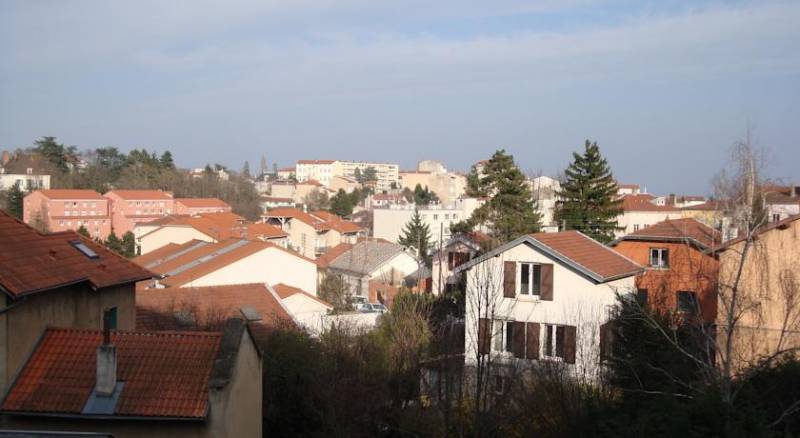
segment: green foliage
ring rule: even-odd
[[[7,190],[6,195],[5,206],[8,213],[12,216],[18,219],[22,219],[23,213],[23,202],[24,194],[19,186],[19,182],[17,182]]]
[[[417,205],[427,205],[437,203],[439,202],[439,197],[426,186],[424,188],[419,184],[417,184],[413,192],[413,202]]]
[[[360,168],[356,168],[354,172],[354,177],[356,181],[362,184],[368,183],[377,181],[377,171],[374,167],[370,166],[362,171]]]
[[[120,243],[121,249],[121,254],[127,258],[133,258],[136,254],[136,247],[135,238],[134,234],[130,231],[129,231],[124,234],[122,239]]]
[[[467,176],[467,184],[465,192],[467,196],[476,198],[485,197],[490,194],[486,191],[486,187],[481,183],[481,174],[479,174],[478,169],[474,164]]]
[[[121,240],[117,237],[115,233],[112,231],[107,238],[103,243],[108,249],[112,251],[122,255],[124,251]]]
[[[407,248],[414,249],[418,257],[428,260],[428,252],[431,236],[429,225],[423,222],[418,210],[415,210],[414,214],[409,222],[405,226],[401,235],[398,239],[399,244]]]
[[[163,152],[160,158],[160,165],[162,169],[173,170],[175,169],[175,164],[171,153],[168,149],[167,151]]]
[[[242,168],[241,175],[246,178],[251,178],[251,173],[250,168],[249,161],[245,161]]]
[[[522,235],[541,231],[541,216],[535,207],[530,189],[526,183],[525,177],[514,162],[513,157],[502,150],[498,150],[489,161],[484,164],[483,171],[478,183],[479,192],[489,194],[490,199],[480,207],[474,211],[472,217],[463,224],[458,224],[457,229],[463,232],[468,231],[478,225],[484,225],[489,228],[491,236],[500,243],[508,242]]]
[[[55,137],[46,136],[34,142],[35,146],[34,151],[41,155],[48,161],[58,170],[64,173],[69,172],[72,167],[78,162],[77,153],[77,148],[74,146],[65,146],[57,142]]]
[[[349,217],[352,213],[354,208],[360,200],[358,198],[360,193],[356,193],[356,191],[350,194],[346,193],[343,189],[339,189],[335,195],[330,198],[330,212],[342,217]]]
[[[586,140],[584,154],[573,153],[574,160],[565,171],[566,179],[561,185],[561,190],[558,195],[560,199],[555,212],[554,219],[566,229],[572,229],[580,231],[601,242],[607,243],[614,239],[614,234],[618,227],[617,218],[622,212],[621,200],[617,199],[617,186],[607,161],[600,153],[597,143]]]
[[[328,197],[327,191],[323,190],[313,190],[307,194],[303,200],[307,207],[309,211],[322,210],[326,210],[330,208],[330,201]]]
[[[91,237],[88,230],[86,229],[84,225],[79,225],[81,226],[77,229],[77,233],[87,238],[91,238]]]

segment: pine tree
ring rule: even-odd
[[[168,169],[172,170],[175,169],[175,166],[173,158],[171,152],[167,150],[161,156],[159,160],[160,166],[164,169]]]
[[[260,176],[262,176],[267,173],[268,170],[266,157],[263,154],[260,161]]]
[[[573,153],[574,160],[565,171],[566,179],[562,184],[558,194],[559,200],[554,217],[559,225],[568,230],[577,230],[601,242],[606,243],[614,239],[615,232],[618,228],[617,217],[623,213],[621,202],[617,197],[617,186],[607,161],[600,153],[597,143],[586,140],[584,154]]]
[[[471,168],[470,172],[467,176],[467,185],[465,191],[467,196],[477,198],[484,197],[488,195],[481,186],[481,176],[478,171],[476,166],[474,164]]]
[[[24,195],[22,191],[19,186],[19,181],[12,186],[8,190],[6,194],[6,208],[8,213],[14,217],[18,219],[22,219],[23,211],[23,199]]]
[[[124,234],[122,239],[120,243],[121,250],[121,254],[127,258],[133,258],[136,254],[136,249],[135,238],[134,234],[130,231],[129,231]]]
[[[414,214],[411,219],[406,225],[401,236],[398,240],[399,244],[407,248],[413,248],[419,257],[427,260],[427,251],[431,237],[430,229],[429,225],[423,222],[418,210],[415,210]]]
[[[484,166],[482,175],[476,188],[479,192],[490,194],[490,199],[473,212],[473,216],[464,223],[455,224],[455,229],[462,232],[469,230],[478,225],[483,225],[488,227],[493,238],[499,243],[507,242],[526,234],[539,232],[541,228],[541,216],[534,203],[532,195],[524,175],[516,165],[512,156],[508,154],[503,150],[498,150]]]
[[[120,239],[116,235],[113,231],[112,231],[107,238],[104,244],[108,249],[115,252],[119,254],[123,253],[122,243]]]
[[[84,225],[82,225],[77,229],[77,233],[87,238],[91,238],[89,232]]]
[[[343,189],[339,189],[337,193],[332,197],[330,199],[330,211],[335,214],[342,217],[349,217],[352,213],[355,205],[357,201],[347,194]]]
[[[241,171],[242,176],[246,178],[250,178],[251,177],[251,173],[250,168],[249,161],[245,161],[242,168],[242,173]]]

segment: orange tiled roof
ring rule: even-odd
[[[705,248],[710,249],[720,245],[721,241],[721,234],[716,230],[692,218],[685,218],[681,219],[669,220],[662,221],[625,236],[618,240],[647,240],[651,241],[670,240],[692,240]]]
[[[112,415],[120,417],[206,418],[208,410],[209,383],[221,343],[220,333],[196,332],[122,332],[112,331],[111,340],[117,349],[117,377],[124,385]],[[103,338],[102,332],[97,330],[48,328],[11,388],[0,409],[4,412],[65,414],[79,416],[94,388],[96,377],[96,351]]]
[[[291,207],[279,207],[277,208],[269,209],[264,216],[267,217],[283,217],[296,219],[314,227],[318,231],[326,231],[331,228],[322,218],[315,217],[299,209]]]
[[[325,211],[320,210],[312,212],[312,215],[322,219],[331,228],[341,233],[357,233],[363,231],[361,227],[354,223],[346,220],[335,214]]]
[[[130,200],[173,200],[172,193],[159,190],[129,190],[126,189],[122,190],[115,190],[109,191],[106,195],[113,193],[120,197],[121,199]]]
[[[114,285],[130,283],[150,278],[153,274],[128,260],[108,250],[104,247],[71,231],[48,234],[42,234],[0,210],[0,286],[9,293],[16,296],[43,291],[81,282],[87,282],[95,289]],[[73,245],[73,242],[80,242],[96,254],[97,258],[90,258]]]
[[[537,233],[529,236],[559,255],[588,271],[592,272],[605,279],[609,279],[624,276],[628,274],[632,275],[641,270],[641,266],[606,246],[577,231],[566,231],[555,233]]]
[[[651,202],[654,198],[652,195],[646,194],[642,194],[638,195],[626,195],[622,197],[622,206],[625,211],[663,212],[672,211],[678,211],[680,210],[673,206],[663,206],[657,205]]]
[[[273,326],[283,325],[292,321],[292,317],[263,283],[218,286],[179,288],[149,289],[137,290],[136,296],[137,318],[137,330],[174,330],[182,328],[172,313],[179,311],[189,311],[199,326],[214,324],[231,317],[243,318],[242,309],[248,307],[254,309],[262,319],[263,323]]]
[[[316,261],[319,267],[325,268],[334,260],[338,257],[351,249],[354,245],[347,243],[341,243],[329,249],[324,253],[317,257]]]
[[[217,198],[177,198],[175,203],[179,203],[189,208],[231,208],[229,204]]]
[[[336,162],[336,160],[298,160],[297,164],[332,164]]]
[[[93,190],[69,189],[51,189],[47,190],[39,190],[38,192],[42,194],[49,199],[70,200],[74,199],[77,200],[91,199],[98,200],[105,200],[101,194]]]
[[[322,304],[331,308],[333,307],[331,304],[323,300],[318,297],[307,292],[301,289],[287,285],[282,283],[277,284],[272,286],[276,293],[281,299],[285,299],[297,294],[304,295]]]
[[[309,185],[318,187],[322,187],[323,186],[319,181],[312,179],[308,179],[302,182],[298,182],[297,185]]]
[[[289,236],[283,230],[268,224],[248,224],[242,217],[230,212],[219,212],[215,213],[203,213],[194,216],[186,215],[174,215],[158,219],[156,224],[162,226],[189,226],[216,240],[222,240],[234,237],[241,238],[263,238],[268,239],[279,238]],[[146,224],[152,225],[153,221]]]

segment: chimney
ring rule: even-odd
[[[106,310],[103,317],[103,343],[97,348],[96,380],[95,393],[100,396],[110,397],[114,392],[117,381],[117,364],[116,347],[111,343],[110,334],[110,313]]]

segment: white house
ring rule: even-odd
[[[328,275],[334,274],[339,275],[349,283],[352,295],[368,298],[370,282],[375,281],[392,285],[399,285],[419,269],[419,262],[400,245],[387,242],[370,240],[371,241],[361,241],[328,262],[327,269]]]
[[[616,237],[618,238],[631,233],[666,220],[679,219],[683,216],[681,209],[671,205],[665,205],[665,198],[660,198],[647,194],[630,194],[622,197],[623,214],[617,217],[617,223],[621,229],[616,231]]]
[[[601,328],[609,319],[618,294],[634,294],[634,276],[643,269],[640,265],[577,231],[539,233],[521,237],[458,267],[455,271],[466,271],[465,364],[473,367],[481,356],[490,355],[502,364],[532,365],[540,361],[555,361],[570,365],[577,375],[593,377],[599,369],[601,346]]]

